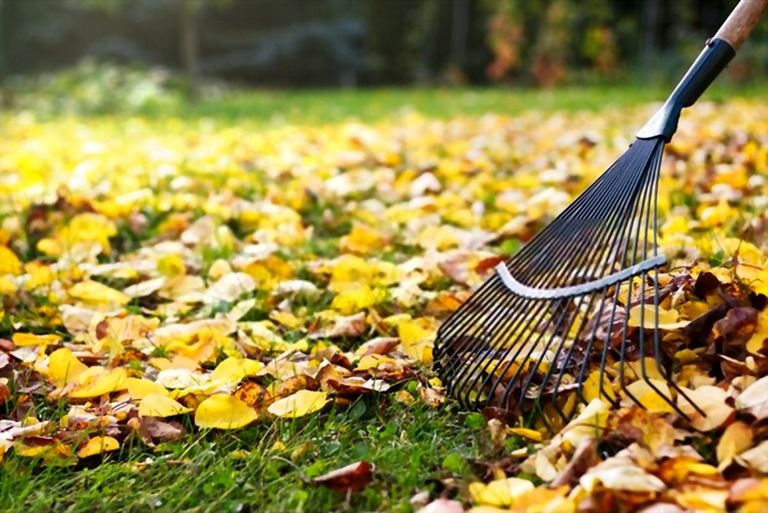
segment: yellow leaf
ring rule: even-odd
[[[734,457],[752,446],[754,439],[754,435],[751,427],[743,422],[737,420],[726,428],[717,445],[716,453],[719,466],[717,467],[721,470],[728,466]]]
[[[598,437],[607,423],[609,411],[609,404],[598,399],[592,399],[577,417],[570,421],[566,427],[562,430],[563,439],[576,447],[585,439]]]
[[[88,212],[77,215],[71,219],[68,225],[58,234],[60,239],[62,240],[70,247],[82,242],[90,242],[98,244],[105,253],[110,253],[110,247],[109,238],[114,236],[118,233],[115,224],[103,215]]]
[[[121,368],[114,368],[116,369],[107,370],[96,375],[72,391],[69,395],[72,398],[87,398],[96,397],[113,392],[126,389],[127,387],[127,373],[125,369]]]
[[[726,511],[726,501],[729,494],[728,490],[708,488],[701,486],[693,489],[682,491],[675,495],[675,501],[687,511],[693,511],[701,513],[718,513]]]
[[[662,380],[654,380],[652,379],[647,381],[643,380],[639,380],[632,383],[626,387],[628,396],[631,394],[630,399],[634,398],[634,400],[651,412],[675,412],[674,408],[664,398],[672,399],[669,388],[666,382]]]
[[[182,257],[177,254],[166,254],[157,260],[157,268],[158,272],[165,276],[170,277],[180,276],[186,274],[186,265]]]
[[[538,431],[532,429],[522,428],[507,428],[507,433],[516,435],[525,438],[538,442],[542,441],[542,433]]]
[[[716,227],[738,218],[740,213],[737,209],[730,207],[727,200],[721,199],[717,205],[708,206],[702,205],[698,210],[698,215],[703,227]]]
[[[55,280],[56,276],[50,266],[37,262],[31,262],[25,265],[25,270],[29,275],[24,287],[28,290],[32,290],[39,287],[51,285],[50,284]]]
[[[139,416],[169,417],[189,412],[191,409],[184,406],[168,396],[167,394],[150,394],[143,398],[139,406]]]
[[[269,318],[275,321],[285,327],[290,329],[294,329],[302,325],[302,321],[289,311],[282,311],[274,310],[269,314]]]
[[[268,407],[268,411],[274,415],[281,417],[294,418],[300,417],[319,410],[323,408],[328,402],[327,393],[320,391],[300,390],[289,396],[276,401]]]
[[[89,439],[77,452],[77,456],[80,458],[85,458],[103,453],[117,450],[120,446],[119,442],[114,438],[109,436],[96,436]]]
[[[132,299],[119,291],[96,281],[86,280],[75,285],[69,289],[69,295],[86,303],[99,304],[125,305]]]
[[[22,272],[22,263],[13,251],[4,245],[0,245],[0,276],[5,274],[18,275]]]
[[[4,276],[0,276],[0,295],[11,295],[17,293],[17,287],[15,282],[9,274]]]
[[[12,340],[15,345],[20,347],[29,346],[37,346],[41,345],[45,346],[58,343],[61,339],[60,335],[53,334],[39,335],[31,333],[17,333],[13,333]]]
[[[426,364],[431,364],[432,360],[432,349],[436,332],[436,325],[433,319],[429,318],[421,318],[417,319],[409,319],[399,322],[397,326],[399,335],[404,353],[411,358]]]
[[[355,224],[349,234],[341,238],[340,243],[340,248],[342,252],[347,252],[363,254],[368,254],[374,251],[379,251],[385,248],[390,238],[385,234],[367,225],[361,224]]]
[[[657,317],[656,313],[658,310],[658,328],[664,330],[675,330],[687,326],[691,321],[678,321],[678,312],[674,310],[666,310],[660,307],[656,308],[652,305],[643,305],[645,306],[637,305],[630,308],[628,325],[631,327],[638,327],[642,326],[646,329],[655,329],[657,325],[656,323]]]
[[[245,358],[229,357],[224,360],[216,367],[211,375],[212,381],[230,384],[235,384],[241,381],[243,378],[256,375],[265,365],[258,361]]]
[[[49,355],[48,366],[48,377],[53,383],[59,386],[75,382],[78,375],[85,371],[88,367],[79,361],[69,349],[65,348],[60,348]]]
[[[510,478],[495,480],[487,484],[476,482],[470,484],[468,490],[473,502],[484,505],[497,506],[509,506],[513,504],[516,498],[535,488],[531,481],[512,477]]]
[[[391,364],[396,363],[394,359],[386,355],[377,354],[373,353],[373,354],[366,355],[361,358],[356,367],[355,370],[360,371],[364,371],[373,369],[377,369],[380,365],[385,364]]]
[[[150,395],[169,395],[169,393],[165,387],[157,383],[144,378],[131,378],[127,378],[127,384],[126,384],[128,392],[132,399],[137,400],[142,399]]]
[[[600,370],[595,370],[590,373],[583,385],[583,394],[588,403],[595,399],[600,399],[605,398],[608,400],[616,400],[616,394],[608,377],[603,372],[602,381],[602,391],[600,387]]]
[[[345,290],[334,297],[331,307],[346,315],[352,314],[370,307],[382,301],[386,298],[386,292],[379,288],[372,288],[367,285],[352,285]]]
[[[764,349],[768,338],[768,310],[764,310],[758,314],[757,325],[754,332],[746,344],[746,350],[750,353],[760,355],[762,350]],[[768,281],[765,282],[768,286]]]
[[[258,413],[244,402],[239,399],[229,395],[221,394],[216,394],[206,399],[196,408],[194,421],[196,425],[202,428],[235,429],[242,427],[249,424],[258,418]]]

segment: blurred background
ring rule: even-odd
[[[136,82],[131,95],[150,98],[157,87],[174,87],[191,96],[219,87],[297,88],[363,88],[387,86],[485,86],[499,84],[530,88],[550,88],[563,85],[607,83],[662,83],[676,79],[736,3],[732,0],[409,0],[0,0],[0,99],[5,106],[24,102],[24,93],[34,88],[62,89],[84,82],[96,88],[100,82],[125,88]],[[727,72],[726,81],[746,83],[762,80],[768,71],[768,23],[762,24]]]

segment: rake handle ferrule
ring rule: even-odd
[[[662,107],[637,134],[637,138],[646,139],[663,137],[668,143],[676,131],[682,109],[693,105],[707,88],[727,65],[757,24],[761,16],[768,8],[768,0],[741,0],[734,9],[715,35],[707,41],[704,48]]]
[[[644,139],[663,137],[668,143],[676,131],[680,115],[683,108],[693,105],[731,60],[735,54],[734,48],[724,39],[712,38],[706,42],[705,47],[699,55],[663,105],[637,134],[637,138]]]

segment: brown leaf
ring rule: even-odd
[[[255,382],[249,381],[243,383],[237,388],[233,394],[233,396],[239,399],[251,407],[258,408],[263,405],[268,394],[266,388]]]
[[[748,306],[743,306],[730,309],[725,316],[725,317],[715,322],[713,326],[713,336],[718,337],[733,338],[737,336],[741,337],[749,335],[755,330],[757,320],[758,312],[755,308]]]
[[[139,418],[133,418],[128,421],[128,426],[136,430],[140,438],[148,445],[153,446],[159,443],[174,441],[181,439],[185,433],[183,426],[178,421],[172,421],[168,422],[162,419],[155,417],[148,416]]]
[[[590,468],[597,464],[600,460],[597,453],[597,444],[595,438],[586,438],[581,441],[569,463],[566,466],[550,484],[553,488],[565,485],[569,485],[573,486],[577,484],[580,477]]]
[[[371,463],[364,461],[359,461],[354,463],[327,473],[312,480],[313,484],[318,484],[342,492],[353,491],[353,492],[362,490],[372,479],[375,466]]]
[[[723,318],[727,313],[730,308],[727,304],[720,304],[703,314],[697,317],[682,330],[693,343],[694,347],[698,347],[705,346],[709,335],[715,322]]]
[[[693,291],[696,296],[703,299],[709,294],[716,291],[721,285],[719,279],[713,274],[709,272],[703,272],[698,275],[694,284]]]
[[[298,375],[289,378],[279,383],[276,387],[274,393],[275,398],[288,396],[302,389],[317,390],[319,384],[317,380],[307,375]]]
[[[359,312],[353,315],[338,317],[333,322],[331,326],[321,331],[312,334],[309,338],[336,338],[347,337],[351,338],[361,336],[367,331],[368,325],[365,312]]]
[[[11,352],[17,349],[15,344],[10,340],[2,338],[0,338],[0,350],[7,352]]]
[[[3,381],[6,378],[0,378],[0,405],[3,405],[11,396],[11,392],[9,388]]]
[[[399,344],[399,338],[395,337],[378,337],[368,341],[363,344],[356,350],[356,354],[362,357],[371,354],[375,354],[386,355],[393,351],[395,347]]]

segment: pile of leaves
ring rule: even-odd
[[[0,130],[0,244],[0,453],[49,465],[73,465],[116,454],[126,444],[155,445],[206,429],[244,429],[251,424],[322,414],[325,408],[344,408],[363,394],[380,394],[387,400],[441,406],[446,400],[443,386],[430,370],[435,331],[489,271],[488,261],[519,248],[617,157],[631,141],[631,131],[652,111],[646,108],[599,114],[496,116],[439,121],[411,115],[370,126],[352,122],[329,126],[230,127],[210,120],[184,124],[175,120],[58,119],[41,123],[28,114],[5,114]],[[702,410],[678,402],[688,419],[655,393],[631,366],[588,385],[589,403],[575,407],[570,423],[550,419],[550,430],[508,426],[490,418],[487,430],[499,448],[499,459],[474,463],[481,481],[445,487],[459,496],[425,501],[425,511],[599,511],[758,510],[768,499],[768,395],[766,219],[762,210],[768,202],[768,111],[762,104],[734,102],[721,106],[703,105],[686,114],[662,166],[659,202],[662,246],[672,261],[669,278],[676,284],[664,312],[675,319],[664,329],[664,344],[675,363],[675,382]],[[362,485],[344,472],[327,478],[350,491]],[[369,479],[374,467],[361,462],[348,472]],[[509,437],[525,441],[528,446],[507,451]],[[655,379],[652,359],[646,371]]]

